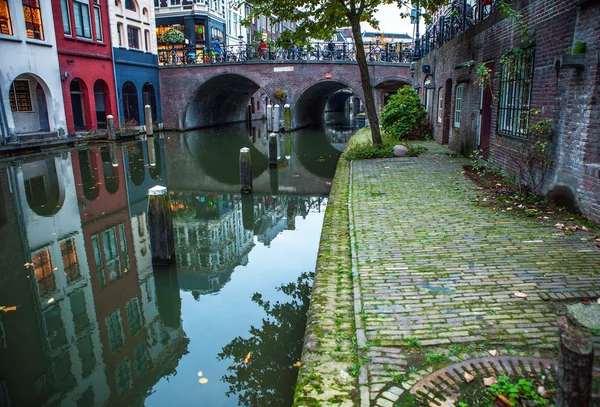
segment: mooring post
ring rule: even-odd
[[[110,157],[111,159],[111,163],[112,167],[117,167],[119,166],[118,155],[118,145],[114,143],[110,145],[109,150]]]
[[[107,118],[107,131],[108,139],[113,141],[116,140],[116,134],[114,124],[114,117],[111,115],[107,115],[106,120]]]
[[[178,123],[179,131],[184,131],[185,129],[184,116],[184,112],[182,108],[178,108]]]
[[[275,166],[275,168],[272,167],[269,174],[270,178],[270,186],[271,194],[273,195],[277,195],[279,186],[278,170]]]
[[[284,123],[285,131],[290,132],[292,129],[292,121],[291,108],[289,104],[285,104],[284,107]]]
[[[277,103],[273,108],[273,131],[277,133],[278,131],[279,133],[280,123],[280,107]]]
[[[243,226],[245,230],[253,230],[254,224],[254,213],[253,194],[242,194],[241,198],[242,212],[242,220]]]
[[[567,318],[564,316],[558,317],[558,326],[560,334],[560,358],[559,363],[556,402],[556,407],[578,407],[589,406],[591,401],[592,385],[592,373],[594,358],[594,352],[593,345],[589,338],[582,333],[579,329],[569,325]]]
[[[272,132],[269,136],[269,142],[268,146],[269,146],[268,152],[269,158],[269,166],[272,167],[277,167],[278,161],[278,145],[277,134],[273,133]]]
[[[162,265],[173,263],[175,260],[175,250],[173,228],[173,222],[169,196],[166,187],[158,185],[153,187],[148,190],[148,226],[150,237],[152,252],[152,258],[153,264]]]
[[[152,168],[156,166],[156,154],[154,141],[153,137],[149,137],[148,139],[147,137],[146,143],[148,158],[149,164]]]
[[[240,186],[241,192],[246,193],[252,192],[252,174],[251,161],[250,148],[245,147],[240,150],[239,166],[240,172]]]
[[[268,104],[266,108],[267,126],[267,132],[268,132],[272,131],[273,125],[273,119],[272,115],[273,115],[272,109],[272,105],[270,104]]]
[[[152,107],[149,105],[145,105],[144,109],[145,111],[145,121],[146,135],[148,136],[152,136],[153,134],[152,112]]]
[[[291,134],[287,134],[284,138],[284,156],[286,160],[291,160],[293,141],[292,136]]]

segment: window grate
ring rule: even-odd
[[[526,138],[528,134],[533,74],[534,54],[534,50],[532,49],[514,56],[508,63],[503,64],[500,82],[498,116],[498,133],[502,135],[515,137]]]

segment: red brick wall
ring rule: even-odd
[[[599,97],[600,73],[598,66],[598,53],[600,49],[600,3],[590,0],[581,5],[569,0],[521,0],[513,3],[513,7],[522,13],[525,23],[534,30],[535,54],[531,108],[540,111],[539,118],[553,118],[553,143],[555,154],[552,171],[546,178],[544,193],[556,187],[567,187],[574,195],[576,203],[584,214],[595,221],[600,222],[600,180],[597,167],[600,162],[600,120],[597,103]],[[443,113],[453,115],[456,83],[463,83],[464,89],[460,129],[453,128],[451,119],[449,147],[466,155],[476,148],[477,120],[479,109],[480,89],[476,83],[477,77],[474,66],[455,69],[455,65],[472,60],[476,63],[490,61],[495,62],[495,71],[500,76],[501,66],[498,60],[505,51],[520,45],[518,33],[513,24],[497,12],[452,40],[439,49],[432,52],[417,63],[415,74],[415,83],[423,85],[426,76],[420,71],[423,64],[431,65],[436,88],[433,100],[433,110],[437,111],[438,89],[444,87],[447,79],[452,79],[453,85],[450,112]],[[507,159],[506,146],[520,141],[497,134],[498,99],[493,102],[490,144],[492,161],[509,171],[514,170],[514,164]],[[576,40],[588,43],[584,69],[562,69],[558,73],[554,66],[555,58],[567,54]],[[442,141],[442,126],[434,119],[434,135],[437,141]],[[497,85],[494,96],[498,96]]]

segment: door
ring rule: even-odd
[[[36,90],[36,95],[38,108],[39,112],[40,130],[43,131],[48,131],[50,130],[49,126],[48,113],[45,94],[43,90],[38,83]]]
[[[481,89],[480,96],[479,116],[478,143],[478,147],[482,152],[484,158],[486,159],[489,157],[491,122],[493,98],[493,83],[494,73],[493,71],[494,67],[493,63],[486,63],[486,65],[490,70],[490,85]]]
[[[71,106],[73,115],[74,129],[76,131],[80,131],[85,130],[85,123],[82,94],[80,86],[77,80],[73,80],[70,85]]]

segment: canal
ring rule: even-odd
[[[49,153],[0,162],[0,405],[21,406],[291,406],[297,374],[322,223],[336,163],[354,128],[337,125],[313,128],[278,136],[278,168],[269,168],[267,134],[262,123],[232,125],[180,134],[167,132],[147,139]],[[168,186],[175,230],[176,264],[169,266],[153,266],[147,223],[147,190],[156,185]],[[240,147],[251,148],[254,194],[241,196],[239,192],[238,158]]]

